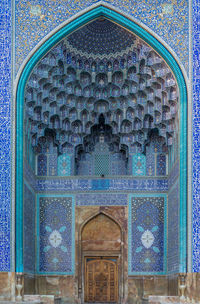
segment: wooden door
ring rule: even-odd
[[[108,257],[109,258],[104,257],[90,258],[86,257],[85,260],[85,302],[112,302],[116,303],[118,300],[118,276],[117,257],[112,257],[114,258]]]

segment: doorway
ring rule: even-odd
[[[85,302],[89,303],[93,302],[104,303],[118,303],[118,257],[85,257],[85,270],[84,277],[85,286],[84,288]]]
[[[123,250],[121,244],[123,243],[122,238],[122,230],[118,223],[112,218],[106,214],[100,212],[89,219],[84,225],[81,232],[81,245],[82,267],[82,301],[86,303],[118,303],[123,296]]]

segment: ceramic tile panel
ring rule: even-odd
[[[87,193],[88,194],[77,194],[76,197],[76,205],[81,206],[97,206],[95,205],[102,206],[126,206],[127,204],[127,199],[128,195],[123,193],[100,193],[96,194],[92,193],[91,194]]]
[[[37,244],[38,248],[37,273],[55,273],[73,274],[74,270],[74,239],[75,235],[74,226],[75,214],[73,198],[70,196],[47,196],[49,195],[43,196],[41,194],[38,198],[38,228],[38,237]]]
[[[35,250],[35,232],[36,234],[35,227],[35,218],[36,208],[35,199],[35,195],[32,189],[28,185],[24,183],[24,207],[23,211],[24,217],[24,231],[23,229],[24,237],[24,249],[23,253],[24,259],[24,271],[27,273],[34,273],[35,271],[35,257],[36,259]]]
[[[141,154],[136,154],[132,156],[132,175],[135,176],[145,176],[146,174],[146,159],[145,155]]]
[[[0,26],[0,64],[1,68],[0,79],[0,271],[10,271],[11,261],[11,245],[10,243],[11,237],[11,181],[10,183],[11,175],[11,163],[10,140],[11,125],[10,118],[10,109],[11,87],[11,0],[5,0],[0,2],[0,13],[1,17]]]
[[[37,166],[38,164],[37,171],[37,175],[42,176],[46,176],[47,174],[47,155],[43,154],[39,154],[37,160]]]
[[[179,197],[180,199],[179,190],[179,184],[177,181],[176,183],[170,190],[168,196],[168,243],[167,241],[168,247],[168,254],[167,258],[168,262],[168,272],[171,273],[177,273],[179,270],[179,213],[180,215],[179,208]]]
[[[10,180],[11,174],[10,151],[10,104],[11,82],[11,0],[5,0],[0,2],[1,21],[0,32],[1,65],[0,86],[0,203],[0,271],[10,271],[10,231],[11,207],[10,203],[11,197],[11,190]],[[44,0],[37,2],[34,1],[16,0],[16,53],[17,71],[23,60],[38,42],[53,29],[67,18],[71,16],[97,1],[84,1],[68,2],[48,0]],[[158,6],[157,1],[139,1],[136,3],[132,1],[114,1],[105,1],[133,16],[148,26],[167,42],[177,54],[187,70],[188,64],[188,0],[170,2],[160,1]],[[199,98],[200,84],[200,74],[199,70],[200,60],[200,30],[199,26],[200,20],[200,5],[199,1],[193,0],[193,82],[193,169],[193,272],[200,272],[200,223],[199,219],[200,209],[199,203],[200,199],[199,182],[200,175],[199,158],[199,134],[200,102]],[[59,191],[78,190],[82,191],[93,190],[120,190],[122,189],[126,191],[139,190],[168,191],[168,184],[167,180],[157,179],[120,181],[116,180],[109,181],[109,187],[107,182],[102,182],[78,181],[60,180],[56,182],[49,180],[45,181],[41,179],[37,181],[37,190],[42,191],[48,190],[53,192],[55,186]],[[178,170],[174,169],[174,180],[177,171]],[[171,264],[170,269],[173,270],[175,266]],[[171,182],[173,185],[173,178]]]
[[[154,151],[149,150],[146,157],[146,175],[149,176],[154,176],[155,174],[155,155]]]
[[[49,169],[49,176],[56,176],[57,174],[57,154],[49,154],[48,160],[49,166],[48,165]]]
[[[200,139],[199,135],[200,131],[200,68],[199,70],[200,62],[200,0],[193,0],[193,14],[192,12],[193,19],[193,174],[193,215],[192,219],[193,223],[193,242],[192,246],[193,250],[193,272],[200,272],[200,219],[200,189],[199,185],[200,177]]]
[[[169,188],[169,189],[174,185],[179,177],[180,169],[179,164],[179,160],[177,160],[173,167],[171,169],[169,173],[169,180],[168,178],[169,186],[168,184]]]
[[[168,2],[164,0],[157,1],[155,0],[148,1],[142,0],[136,2],[132,0],[123,1],[119,0],[105,1],[105,3],[113,6],[120,10],[124,13],[134,17],[139,22],[141,22],[147,26],[164,40],[176,53],[187,70],[188,66],[188,9],[189,5],[187,0]],[[16,55],[17,71],[25,58],[35,45],[52,30],[70,17],[92,5],[101,1],[86,1],[72,1],[64,2],[61,0],[56,1],[52,0],[43,0],[36,2],[33,0],[28,1],[22,0],[16,0]]]
[[[130,195],[129,208],[129,223],[128,227],[129,241],[129,274],[136,274],[161,273],[165,273],[166,269],[166,231],[164,222],[166,217],[166,199],[164,195],[155,195],[145,196],[134,194],[136,195]]]
[[[75,174],[80,175],[103,175],[127,175],[129,170],[127,170],[128,152],[135,146],[147,155],[146,174],[154,177],[156,172],[155,167],[155,153],[161,152],[164,146],[167,151],[174,141],[174,134],[176,125],[174,117],[178,111],[179,106],[176,82],[164,60],[153,51],[149,46],[134,35],[130,39],[130,33],[112,22],[105,19],[91,22],[64,39],[48,52],[39,64],[34,67],[27,84],[25,95],[24,113],[26,129],[26,139],[30,141],[38,155],[38,169],[39,175],[56,175],[55,161],[51,173],[52,159],[56,158],[55,154],[60,153],[59,160],[64,151],[64,146],[72,146],[75,154]],[[133,175],[145,175],[145,155],[137,153],[133,158]],[[105,133],[102,138],[102,142],[97,142],[96,131],[101,132],[103,127]],[[165,168],[165,161],[158,162],[159,168]],[[166,113],[166,107],[162,106],[162,102],[168,105]],[[113,52],[113,47],[116,42],[116,52]],[[165,97],[164,101],[160,102],[163,95]],[[136,107],[136,99],[140,106]],[[95,54],[99,48],[100,53]],[[137,49],[137,55],[133,55]],[[162,93],[160,86],[162,81]],[[136,72],[139,67],[140,73]],[[148,74],[148,81],[145,80]],[[47,166],[45,159],[46,152]],[[79,73],[74,72],[78,69]]]
[[[157,155],[156,168],[156,175],[159,176],[166,175],[166,155],[164,154],[159,154]]]
[[[116,179],[112,178],[108,179],[100,178],[102,179],[81,179],[75,178],[71,179],[65,178],[58,178],[54,179],[50,178],[37,178],[36,183],[36,191],[41,192],[45,191],[50,193],[57,191],[61,192],[72,191],[94,191],[98,190],[119,191],[140,191],[147,192],[151,191],[160,192],[166,192],[168,189],[168,182],[167,178],[139,178],[141,179],[133,178],[126,178],[128,179],[120,178]]]
[[[35,191],[36,189],[36,178],[34,173],[32,169],[27,162],[28,161],[24,161],[24,179],[29,186]]]
[[[71,156],[66,154],[64,154],[59,156],[58,157],[58,176],[70,176],[71,174]]]

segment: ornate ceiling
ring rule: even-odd
[[[107,55],[114,54],[118,52],[127,51],[127,49],[134,45],[136,37],[126,30],[116,24],[112,22],[107,19],[99,18],[76,31],[66,39],[70,46],[74,48],[79,52],[87,52],[88,56],[95,55]]]
[[[54,145],[58,147],[59,154],[67,146],[73,149],[84,142],[84,138],[91,133],[91,127],[98,123],[100,114],[104,115],[105,123],[111,126],[113,134],[119,137],[121,145],[126,145],[129,151],[144,151],[152,130],[157,130],[165,147],[173,144],[173,139],[176,126],[175,120],[178,109],[178,102],[177,87],[174,77],[165,62],[148,46],[134,35],[108,20],[102,19],[94,21],[78,30],[62,41],[43,58],[34,69],[27,84],[25,99],[26,106],[25,124],[26,132],[37,152],[41,151],[43,146],[48,146],[48,140],[49,136],[53,137]]]

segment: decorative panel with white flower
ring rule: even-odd
[[[38,243],[38,260],[37,271],[40,273],[55,273],[73,274],[74,270],[74,237],[75,233],[74,228],[74,204],[72,196],[60,196],[52,195],[54,196],[47,195],[49,196],[40,195],[38,198]]]
[[[166,247],[166,235],[165,237],[166,230],[165,228],[166,224],[165,217],[166,201],[165,194],[155,194],[143,196],[143,195],[136,194],[130,196],[129,209],[129,274],[141,273],[146,274],[161,274],[165,273],[166,269],[165,261],[166,261],[165,249]]]

